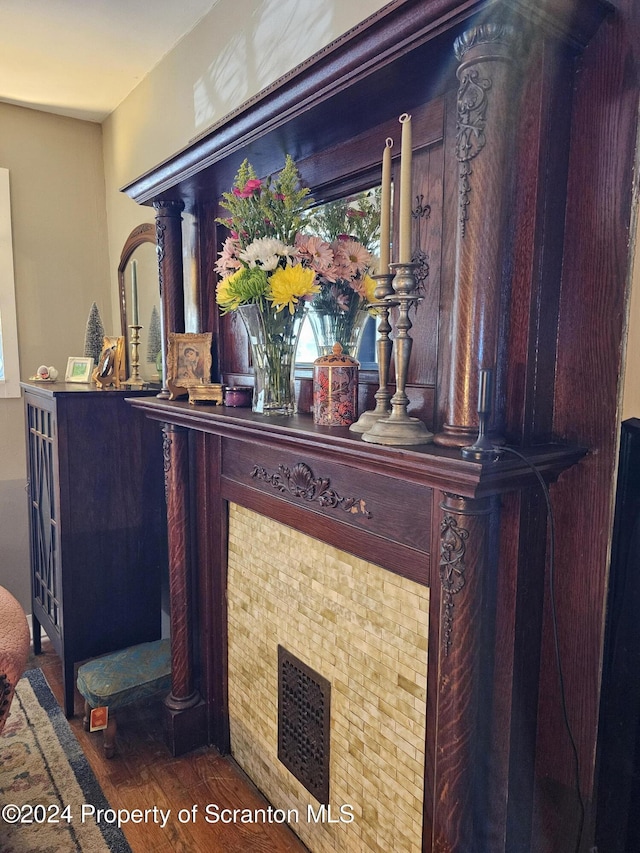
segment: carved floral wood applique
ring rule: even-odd
[[[282,493],[287,493],[293,497],[302,499],[311,502],[316,501],[324,508],[338,508],[352,514],[361,514],[369,520],[373,515],[367,510],[364,498],[342,497],[335,490],[331,489],[329,479],[314,477],[312,470],[305,463],[298,463],[291,469],[285,465],[280,465],[277,473],[269,474],[265,468],[256,465],[250,475],[254,478],[269,483],[274,488]]]
[[[450,652],[453,621],[454,595],[460,592],[465,584],[465,572],[466,568],[464,560],[469,532],[465,529],[458,526],[458,522],[451,515],[446,515],[441,523],[440,577],[443,589],[443,648],[446,656]]]

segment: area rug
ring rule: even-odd
[[[17,686],[9,717],[0,738],[0,853],[132,853],[130,848],[100,787],[41,670],[35,669],[27,672]]]

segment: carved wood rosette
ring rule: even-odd
[[[432,849],[452,853],[501,849],[488,843],[488,829],[483,823],[485,797],[491,782],[484,758],[491,747],[483,741],[489,725],[490,704],[483,699],[483,689],[488,690],[487,673],[490,669],[492,625],[490,605],[492,580],[490,568],[495,563],[489,556],[491,521],[496,518],[493,500],[489,498],[473,499],[447,493],[440,493],[439,543],[440,607],[438,670],[437,722],[434,777],[434,811]]]
[[[497,402],[492,421],[492,431],[499,434],[503,428],[503,343],[508,323],[507,283],[503,283],[505,225],[511,188],[514,139],[514,102],[517,96],[517,60],[520,44],[519,35],[512,26],[485,24],[469,30],[455,40],[455,52],[460,63],[457,74],[459,81],[455,151],[459,169],[458,184],[459,203],[452,320],[452,359],[444,427],[435,439],[436,443],[447,446],[464,446],[471,443],[478,430],[477,406],[480,368],[491,368],[495,371]]]

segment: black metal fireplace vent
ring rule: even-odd
[[[328,804],[329,797],[330,685],[329,681],[294,656],[279,644],[278,649],[278,758],[319,802]]]

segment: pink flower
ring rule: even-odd
[[[363,274],[371,263],[371,255],[362,244],[354,240],[349,239],[336,241],[334,255],[336,266],[340,268],[341,273],[340,277],[346,279],[351,279]]]
[[[336,280],[332,274],[334,255],[333,251],[329,243],[316,236],[311,236],[298,233],[295,242],[300,258],[320,276],[329,280]]]
[[[224,243],[218,259],[215,265],[215,270],[220,276],[225,277],[241,267],[241,263],[237,256],[240,247],[238,241],[232,237],[228,237]]]
[[[330,296],[335,302],[339,309],[343,311],[347,311],[350,307],[349,303],[350,301],[346,293],[344,293],[334,284],[329,291]]]
[[[366,296],[366,290],[364,284],[364,280],[361,278],[354,278],[349,284],[352,290],[356,292],[359,296],[365,298]]]
[[[233,187],[232,191],[234,195],[240,198],[248,198],[257,193],[261,187],[261,180],[257,179],[248,179],[244,187],[244,188]]]

